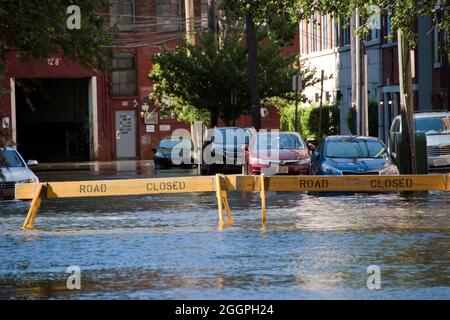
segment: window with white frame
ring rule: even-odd
[[[156,15],[157,31],[162,32],[169,32],[178,31],[182,30],[183,23],[181,23],[182,7],[182,1],[178,0],[156,0]]]
[[[344,28],[343,26],[342,31],[342,45],[345,46],[350,45],[351,37],[350,27],[348,18],[345,18],[343,21]]]
[[[334,18],[333,19],[333,47],[339,47],[340,45],[340,24],[338,20]]]
[[[329,38],[328,33],[329,31],[328,16],[322,16],[321,19],[322,23],[321,24],[321,34],[322,46],[322,50],[329,49]]]
[[[440,67],[442,62],[441,57],[441,51],[440,44],[441,46],[443,42],[442,40],[446,38],[443,38],[444,33],[443,31],[439,31],[437,26],[439,22],[439,14],[436,12],[434,15],[434,30],[433,49],[434,57],[433,61],[434,63],[434,67]],[[438,12],[440,8],[440,7],[439,3],[435,8]]]
[[[318,42],[317,23],[317,22],[314,17],[310,22],[310,34],[311,52],[314,52],[318,50],[317,46]]]
[[[135,4],[134,0],[110,0],[109,12],[110,20],[110,26],[116,26],[119,31],[134,31],[135,15]]]
[[[131,53],[118,53],[113,55],[112,62],[112,67],[111,92],[113,96],[134,96],[137,94],[136,73],[136,66],[135,55]]]

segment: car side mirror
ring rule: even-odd
[[[27,162],[27,166],[34,166],[38,165],[38,161],[36,160],[28,160]]]
[[[391,153],[391,158],[394,164],[398,163],[397,162],[397,154],[394,152]]]
[[[319,160],[320,158],[320,153],[318,151],[314,151],[312,154],[313,159],[315,160]]]
[[[150,149],[152,150],[155,155],[157,153],[157,149],[155,148]]]

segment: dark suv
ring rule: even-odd
[[[234,127],[219,127],[209,129],[204,140],[202,156],[201,175],[209,175],[221,172],[236,171],[236,173],[240,173],[245,159],[245,155],[243,146],[248,146],[251,133],[255,129]]]

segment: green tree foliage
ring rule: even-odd
[[[417,34],[413,27],[417,17],[424,16],[433,16],[433,27],[440,31],[450,29],[450,0],[439,1],[431,0],[369,0],[318,0],[314,1],[306,0],[292,0],[293,8],[290,12],[297,16],[300,20],[310,18],[316,13],[330,14],[336,17],[351,17],[357,7],[360,14],[366,22],[373,13],[372,5],[378,6],[384,13],[389,13],[391,17],[391,31],[403,30],[410,46],[414,47],[417,40]],[[361,28],[355,32],[364,33],[367,31],[367,26],[363,24]],[[450,42],[450,35],[447,34],[446,47],[447,49]],[[440,6],[435,6],[439,2]],[[439,18],[435,19],[435,14]]]
[[[71,59],[93,69],[107,67],[104,47],[110,43],[110,37],[106,34],[105,19],[97,13],[109,2],[105,0],[85,0],[75,3],[71,0],[41,0],[37,1],[23,0],[14,1],[0,1],[0,37],[2,45],[0,49],[0,56],[3,66],[7,61],[8,54],[12,51],[18,51],[20,60],[25,60],[30,58],[43,59],[56,52],[62,52]],[[79,5],[81,12],[81,28],[71,30],[67,29],[67,19],[71,16],[67,12],[67,8],[74,4]]]
[[[215,125],[218,119],[222,119],[226,124],[230,124],[235,119],[249,111],[250,100],[248,78],[248,67],[246,57],[246,49],[239,37],[230,35],[219,42],[214,34],[206,33],[201,36],[197,45],[193,45],[185,41],[179,44],[175,50],[167,50],[154,57],[154,64],[149,76],[155,83],[151,96],[160,108],[173,110],[179,120],[190,121],[197,119],[210,120],[210,124]],[[261,99],[268,101],[273,97],[283,97],[292,99],[292,74],[299,73],[303,75],[305,85],[316,83],[315,70],[309,67],[306,62],[296,63],[298,57],[294,55],[283,56],[281,47],[270,41],[262,40],[258,42],[260,55],[258,67],[261,91]],[[236,90],[237,98],[237,106],[231,105],[231,91]]]
[[[300,125],[299,128],[299,134],[308,139],[317,139],[319,134],[319,114],[320,110],[319,106],[313,103],[306,102],[299,105],[298,116]],[[278,108],[280,115],[280,129],[283,131],[295,131],[295,102],[280,98],[276,97],[270,101]],[[324,105],[322,111],[322,122],[323,134],[326,135],[339,134],[340,110],[338,106],[334,105]]]

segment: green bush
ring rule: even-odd
[[[298,107],[299,134],[308,139],[317,139],[319,135],[319,124],[318,126],[320,108],[316,105],[312,104],[306,106],[303,104]],[[285,131],[295,131],[295,102],[279,98],[270,100],[278,109],[280,114],[280,130]],[[338,127],[340,118],[339,113],[339,107],[334,105],[324,105],[322,112],[322,135],[331,135],[339,133]]]
[[[320,108],[315,105],[310,105],[309,107],[303,108],[300,123],[301,121],[301,128],[302,136],[307,139],[319,139],[319,122]],[[334,135],[339,133],[340,110],[338,106],[334,105],[323,105],[322,110],[322,136]]]

